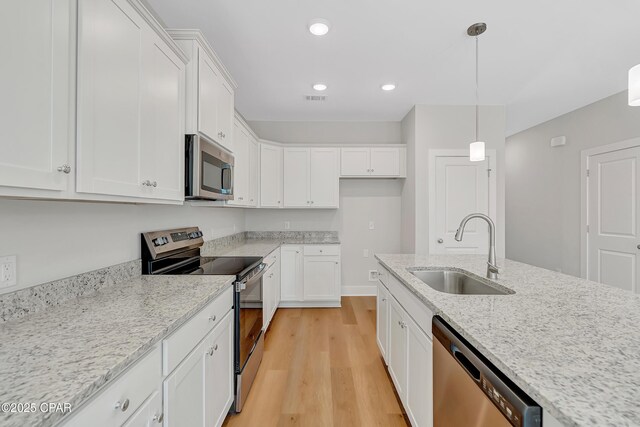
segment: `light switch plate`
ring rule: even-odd
[[[378,271],[376,270],[369,270],[369,279],[367,279],[371,282],[374,282],[378,280]]]
[[[17,285],[17,271],[16,267],[17,261],[17,257],[15,256],[0,257],[0,287],[9,287]]]
[[[290,228],[290,221],[284,221],[284,228],[285,230],[289,230]]]
[[[369,251],[368,249],[364,249],[363,252],[363,257],[368,258],[369,256]]]

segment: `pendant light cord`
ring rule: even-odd
[[[476,44],[476,48],[475,79],[476,88],[475,93],[476,103],[475,114],[475,141],[478,141],[479,127],[479,70],[479,38],[477,33],[475,37]]]

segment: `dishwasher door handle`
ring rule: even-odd
[[[480,370],[464,355],[456,345],[452,343],[450,348],[451,352],[458,362],[473,379],[477,382],[479,382],[481,378]]]

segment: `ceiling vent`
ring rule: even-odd
[[[327,97],[326,95],[306,95],[306,97],[305,97],[307,101],[326,101]]]

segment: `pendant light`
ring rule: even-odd
[[[640,106],[640,64],[633,67],[629,70],[628,93],[628,102],[629,106]]]
[[[485,142],[479,141],[478,137],[479,121],[479,65],[479,36],[485,32],[487,28],[486,23],[476,23],[467,28],[467,34],[472,37],[475,37],[475,98],[476,102],[475,111],[475,137],[474,142],[470,143],[470,161],[485,161]]]

